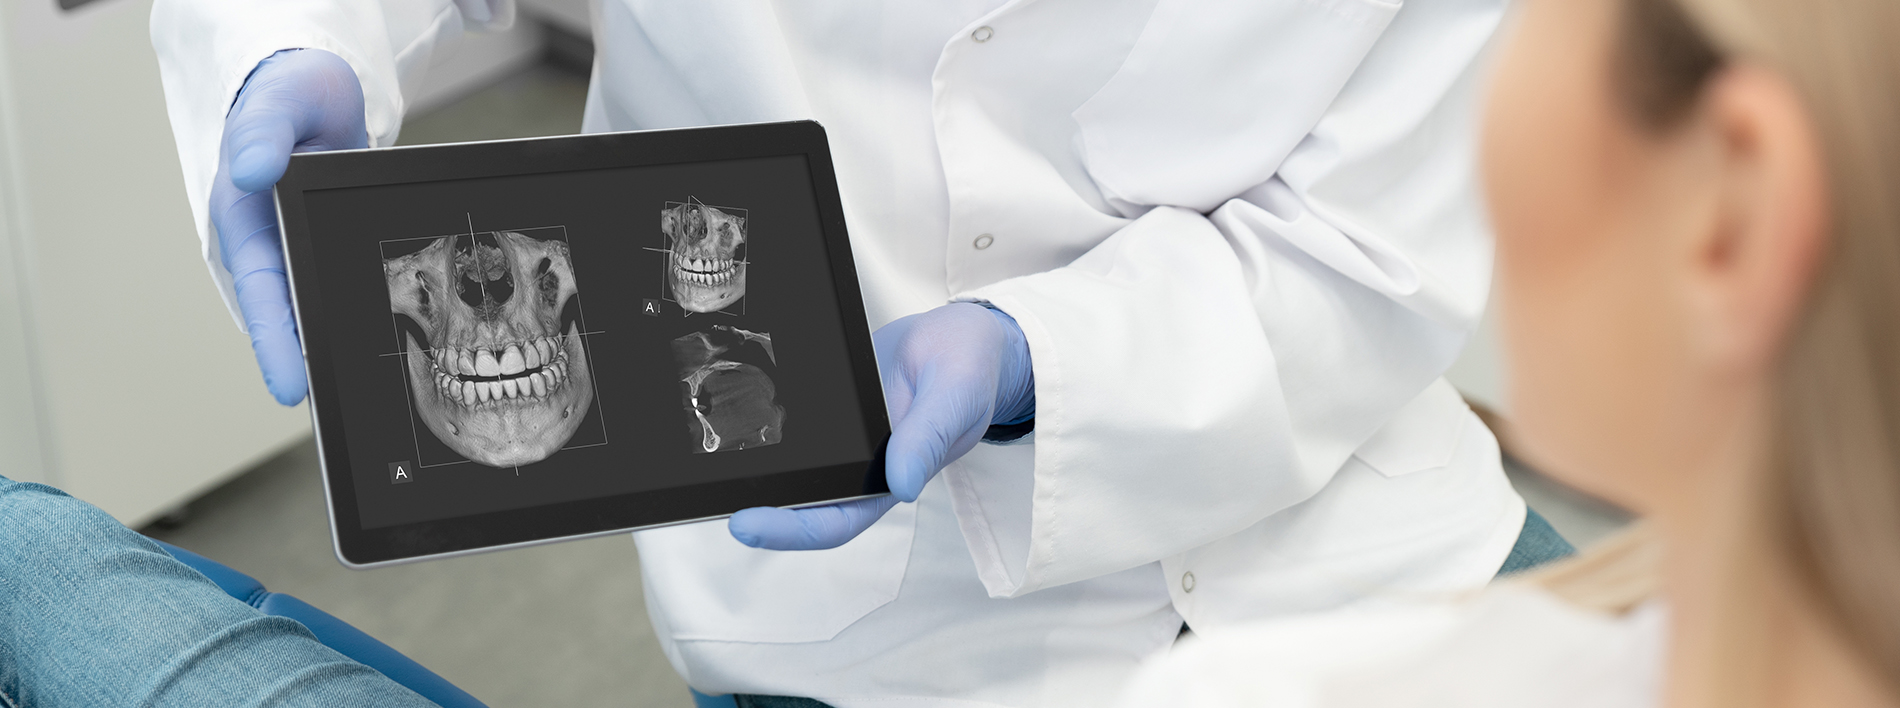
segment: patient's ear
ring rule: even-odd
[[[1688,128],[1706,146],[1701,163],[1716,190],[1706,227],[1688,235],[1684,279],[1688,301],[1691,344],[1705,363],[1726,374],[1757,373],[1779,356],[1787,331],[1798,315],[1824,252],[1830,225],[1823,146],[1796,89],[1776,72],[1739,62],[1718,70]]]

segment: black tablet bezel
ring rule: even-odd
[[[797,507],[888,494],[882,459],[890,428],[825,130],[815,121],[790,122],[583,135],[385,149],[298,153],[275,191],[296,316],[309,374],[311,409],[324,476],[337,558],[346,566],[360,568],[601,535],[728,516],[739,509],[760,506]],[[317,282],[296,275],[316,271],[303,195],[316,190],[702,162],[803,155],[810,173],[867,440],[875,441],[873,460],[737,479],[365,530],[361,528],[354,477],[349,469],[340,411],[332,404],[339,395],[327,345],[328,328]]]

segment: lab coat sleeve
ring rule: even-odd
[[[193,216],[207,265],[240,329],[245,327],[208,213],[208,200],[218,164],[225,115],[248,76],[259,62],[280,50],[298,48],[324,49],[344,58],[356,72],[364,92],[368,136],[371,146],[393,145],[401,123],[405,93],[413,94],[437,49],[469,29],[503,29],[513,22],[513,0],[157,0],[153,6],[150,30]]]
[[[1002,281],[958,296],[988,302],[1017,318],[1029,343],[1037,381],[1032,483],[1009,465],[958,464],[944,472],[965,538],[990,595],[1008,598],[1169,558],[1234,533],[1316,494],[1379,427],[1447,370],[1481,315],[1490,282],[1490,246],[1475,195],[1473,115],[1483,56],[1502,12],[1499,2],[1413,0],[1331,86],[1309,81],[1306,95],[1284,94],[1286,111],[1298,114],[1300,100],[1322,101],[1314,119],[1297,127],[1226,121],[1238,133],[1221,138],[1221,124],[1190,126],[1203,140],[1088,155],[1107,200],[1137,218],[1065,268]],[[1084,145],[1169,141],[1165,129],[1138,130],[1144,109],[1158,127],[1186,100],[1132,97],[1105,123],[1083,123]],[[1311,56],[1267,56],[1288,71],[1328,71]]]

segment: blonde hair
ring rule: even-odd
[[[1823,150],[1830,203],[1829,250],[1779,366],[1770,506],[1764,521],[1786,544],[1768,552],[1785,554],[1843,631],[1891,685],[1900,685],[1900,37],[1900,3],[1895,0],[1626,0],[1615,68],[1620,99],[1639,125],[1665,130],[1692,110],[1709,76],[1727,62],[1745,62],[1778,72],[1800,93]],[[1641,531],[1621,543],[1546,574],[1537,581],[1561,595],[1605,595],[1618,569],[1654,565]]]

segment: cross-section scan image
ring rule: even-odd
[[[407,380],[416,414],[442,443],[468,460],[494,467],[516,467],[544,460],[567,444],[586,418],[595,394],[579,321],[578,290],[563,228],[530,230],[545,239],[514,231],[467,233],[428,240],[416,251],[412,242],[384,262],[390,305],[403,346]]]
[[[670,296],[688,314],[726,311],[745,298],[748,263],[746,257],[748,210],[726,207],[712,207],[690,198],[685,202],[667,202],[661,213],[661,227],[669,257],[664,279]]]
[[[772,378],[777,366],[771,335],[722,325],[674,339],[671,344],[678,370],[683,403],[696,454],[764,447],[781,442],[785,411],[776,401],[776,387]]]

